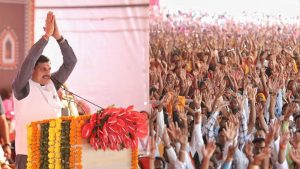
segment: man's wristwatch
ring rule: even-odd
[[[63,42],[65,40],[63,36],[61,34],[61,38],[60,38],[56,40],[59,44]]]

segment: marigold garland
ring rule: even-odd
[[[49,143],[49,127],[50,125],[48,121],[43,121],[46,123],[41,123],[40,125],[41,129],[40,142],[40,166],[39,168],[47,169],[49,166],[48,150],[49,146],[48,141]]]
[[[69,160],[70,164],[70,168],[75,168],[75,146],[76,140],[75,142],[76,130],[76,123],[77,123],[75,119],[74,118],[71,120],[70,129],[70,156]]]
[[[85,122],[82,118],[78,117],[77,119],[76,128],[76,136],[75,140],[76,144],[75,153],[75,163],[76,169],[80,169],[84,168],[82,166],[82,142],[81,131],[82,127],[85,123]]]
[[[27,159],[27,169],[31,169],[32,167],[32,151],[31,147],[32,139],[32,126],[30,125],[28,126],[27,127],[27,144],[28,148]]]
[[[38,123],[36,123],[33,125],[33,129],[36,130],[36,137],[34,137],[32,138],[36,140],[35,148],[36,152],[35,150],[34,162],[36,165],[36,169],[39,169],[40,163],[40,148],[39,150],[40,141],[41,133],[40,135],[40,130],[39,126],[40,127]],[[34,167],[33,169],[35,169]]]
[[[133,150],[132,148],[131,164],[131,169],[138,169],[138,148],[134,148]]]
[[[32,137],[31,144],[32,156],[33,154],[32,159],[32,169],[38,169],[39,167],[40,160],[39,157],[40,159],[39,143],[40,145],[39,140],[40,134],[37,123],[34,123],[31,125],[32,129]]]
[[[56,141],[55,140],[56,136],[55,129],[56,125],[55,120],[50,120],[49,134],[48,137],[49,141],[48,142],[48,153],[49,151],[48,155],[49,169],[54,169],[55,165],[55,145]]]
[[[69,163],[70,151],[70,127],[71,119],[66,119],[62,118],[62,124],[61,141],[61,160],[62,168],[65,169],[71,168],[70,167]]]
[[[59,118],[55,120],[55,143],[54,150],[55,160],[55,164],[54,162],[55,169],[61,169],[61,153],[60,155],[61,149],[61,122],[62,122],[60,118]]]
[[[38,123],[36,122],[33,123],[27,126],[27,135],[28,153],[28,157],[26,157],[30,160],[27,160],[27,169],[39,169],[40,163],[40,149],[39,151],[40,143],[40,131],[38,127]]]
[[[37,121],[39,122],[32,122],[28,127],[27,139],[28,141],[28,156],[27,169],[36,169],[40,168],[47,169],[82,169],[82,145],[83,127],[87,125],[88,120],[94,124],[95,120],[99,120],[100,122],[98,126],[96,126],[96,131],[102,130],[101,136],[105,136],[101,140],[105,142],[99,142],[98,148],[109,148],[113,150],[118,150],[131,147],[132,149],[131,169],[138,169],[138,150],[136,146],[136,141],[138,137],[147,133],[144,128],[147,124],[144,117],[140,116],[138,112],[132,111],[133,106],[126,109],[109,108],[100,113],[104,114],[78,116],[80,117],[63,117],[56,119]],[[129,133],[118,137],[117,133],[124,133]]]

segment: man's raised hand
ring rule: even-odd
[[[54,16],[52,11],[50,11],[47,13],[47,17],[45,21],[45,25],[44,29],[46,38],[48,38],[53,34],[54,30]]]
[[[57,40],[59,40],[61,37],[61,35],[57,25],[56,18],[54,14],[53,16],[54,20],[53,18],[54,22],[54,30],[52,36]]]

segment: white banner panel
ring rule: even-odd
[[[148,110],[148,91],[149,39],[149,35],[148,10],[147,1],[128,1],[113,4],[109,1],[72,1],[72,3],[66,3],[69,1],[36,0],[35,29],[35,40],[38,40],[43,34],[43,26],[46,15],[49,10],[53,11],[56,16],[59,28],[62,34],[68,41],[74,50],[78,60],[77,66],[67,81],[67,85],[71,91],[92,101],[104,107],[114,104],[118,106],[123,106],[134,105],[137,110]],[[50,58],[53,70],[57,70],[62,63],[62,57],[58,45],[52,38],[43,53]],[[106,3],[114,6],[100,6]],[[91,105],[92,110],[97,109]],[[94,7],[89,5],[95,4]]]

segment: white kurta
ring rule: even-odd
[[[61,116],[61,111],[62,105],[57,94],[55,87],[52,81],[47,85],[43,86],[35,82],[30,79],[29,82],[30,90],[28,96],[21,100],[14,99],[15,112],[16,128],[16,137],[15,141],[16,147],[16,154],[20,154],[27,155],[27,127],[31,122],[40,120],[56,118]]]

